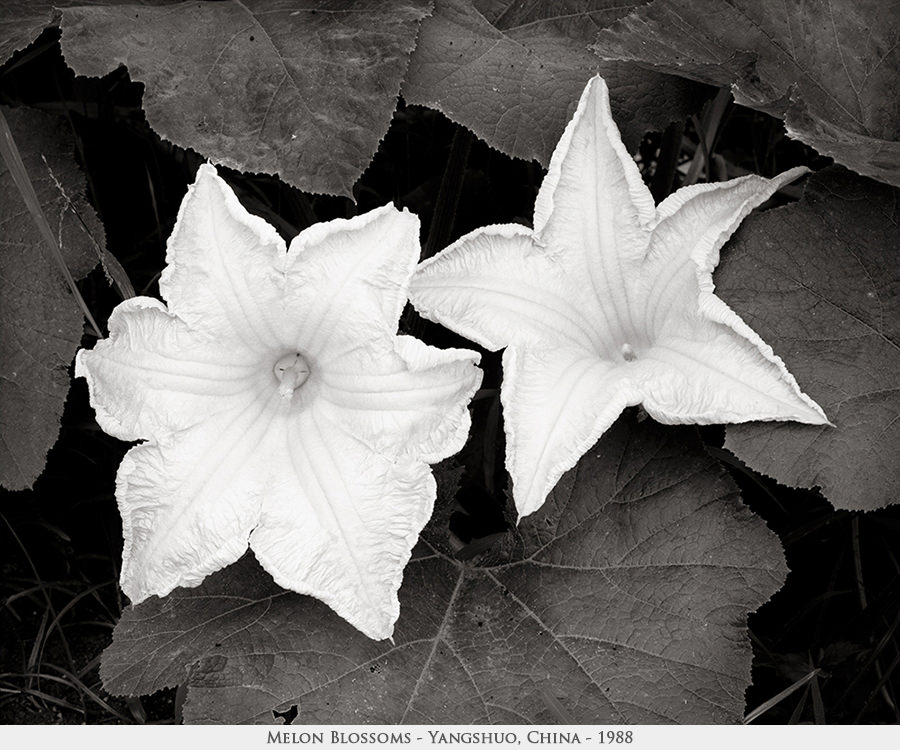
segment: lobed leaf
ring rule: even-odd
[[[587,48],[597,30],[637,4],[607,1],[569,0],[564,3],[513,3],[488,0],[437,0],[432,16],[424,21],[402,91],[406,102],[433,107],[473,132],[491,146],[517,158],[536,159],[546,166],[589,78],[599,71],[608,83],[617,121],[623,123],[623,138],[630,149],[635,149],[647,130],[661,130],[672,121],[683,119],[698,109],[707,90],[680,78],[647,71],[630,64],[600,62]]]
[[[83,316],[20,193],[6,164],[0,159],[0,435],[0,485],[15,490],[30,488],[43,470],[47,453],[55,442],[70,381],[68,368],[81,340]],[[83,277],[98,263],[95,242],[103,244],[103,231],[93,211],[83,197],[84,179],[73,157],[70,133],[60,120],[33,110],[3,108],[5,115],[42,210],[60,244],[64,260],[75,280]]]
[[[14,52],[26,49],[44,29],[58,24],[60,10],[65,7],[94,5],[99,6],[116,4],[114,0],[4,0],[2,8],[3,13],[0,17],[0,64],[4,64]],[[162,4],[178,2],[177,0],[130,0],[132,5]]]
[[[132,78],[145,84],[144,107],[150,126],[164,138],[199,152],[213,161],[242,171],[276,173],[287,182],[309,192],[350,195],[354,183],[368,165],[389,124],[420,22],[430,9],[432,0],[309,0],[301,4],[278,0],[227,0],[221,3],[187,2],[160,7],[139,7],[129,4],[65,9],[62,14],[62,48],[67,62],[79,75],[102,76],[119,65],[126,65]]]
[[[715,277],[718,293],[778,351],[809,395],[820,404],[835,427],[760,423],[727,426],[725,446],[756,470],[789,485],[820,488],[836,508],[870,510],[896,502],[900,492],[900,418],[900,246],[897,241],[900,218],[900,191],[834,167],[811,177],[801,202],[747,219],[727,247]]]
[[[860,173],[900,186],[900,100],[896,95],[900,82],[900,15],[878,0],[844,3],[787,0],[654,0],[598,33],[594,50],[604,60],[628,60],[718,86],[731,85],[736,102],[785,119],[787,133]]]
[[[11,0],[4,3],[2,19],[0,17],[0,64],[5,63],[14,52],[24,49],[42,32],[44,28],[51,25],[55,7],[59,3],[47,2],[32,2],[28,0]]]
[[[447,486],[433,520],[415,550],[400,591],[401,613],[392,642],[367,640],[317,601],[279,590],[248,557],[206,580],[198,589],[180,589],[165,599],[153,599],[126,611],[103,658],[101,672],[106,688],[116,694],[141,694],[183,682],[189,687],[184,717],[191,722],[273,722],[273,712],[298,704],[297,723],[472,723],[738,722],[744,710],[744,691],[750,681],[750,649],[746,637],[746,616],[780,587],[786,571],[777,539],[741,504],[734,485],[702,449],[692,428],[667,428],[629,416],[621,420],[560,483],[545,506],[504,537],[495,548],[470,563],[454,559],[446,545]]]

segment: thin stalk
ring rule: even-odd
[[[474,136],[468,129],[458,126],[454,134],[449,155],[439,190],[429,233],[421,260],[429,258],[449,243],[462,190],[466,167]]]
[[[41,156],[46,168],[58,191],[66,202],[66,208],[71,211],[78,220],[87,236],[93,245],[108,282],[119,294],[122,300],[136,296],[133,286],[126,272],[118,261],[105,247],[101,247],[93,235],[84,219],[77,209],[74,203],[69,197],[61,183],[56,178],[45,157]]]
[[[45,644],[50,633],[46,626],[51,615],[55,623],[58,619],[58,614],[52,600],[31,556],[10,522],[4,515],[0,515],[23,554],[36,580],[41,587],[46,606],[43,613],[40,630],[35,639],[27,667],[29,671],[39,672]],[[59,633],[66,659],[71,668],[75,670],[75,661],[67,640],[61,627]],[[28,678],[27,688],[31,690],[31,677]]]
[[[20,694],[32,697],[46,703],[50,703],[83,715],[85,714],[84,709],[77,706],[62,699],[57,698],[45,692],[27,687],[19,687],[21,686],[10,687],[0,686],[0,693],[16,695]]]
[[[851,536],[856,584],[861,610],[865,611],[867,607],[867,598],[862,565],[859,520],[859,516],[854,515],[851,520]],[[873,664],[880,685],[884,686],[885,680],[879,659],[876,654]],[[887,690],[883,687],[882,692],[884,701],[895,713],[897,708]],[[869,636],[870,644],[874,638]]]
[[[47,666],[54,669],[62,675],[62,678],[54,678],[50,675],[44,675],[45,679],[58,679],[62,684],[66,685],[75,690],[81,696],[85,696],[122,722],[129,723],[129,718],[117,710],[104,700],[93,690],[74,674],[70,671],[49,663]]]
[[[135,296],[135,291],[127,274],[119,262],[105,247],[101,247],[73,202],[69,197],[62,185],[55,177],[43,154],[42,159],[59,192],[65,198],[67,206],[78,220],[94,247],[108,282],[119,294],[121,299],[127,299]],[[94,206],[100,205],[96,188],[91,171],[87,166],[87,157],[83,143],[72,117],[72,112],[79,108],[78,102],[71,102],[72,106],[61,112],[68,122],[79,157],[84,169],[88,193]],[[60,101],[65,101],[65,95],[57,75],[52,78]],[[82,116],[87,117],[86,102],[82,101],[80,107]]]
[[[470,130],[458,125],[451,143],[450,151],[442,178],[428,235],[420,260],[425,260],[447,245],[452,236],[459,201],[462,191],[466,168],[474,137]],[[426,323],[409,307],[404,328],[412,335],[421,337]]]
[[[862,568],[860,540],[859,525],[859,517],[854,515],[851,520],[851,544],[852,544],[855,579],[860,607],[863,611],[867,609],[867,600]]]
[[[685,127],[684,122],[672,122],[665,130],[662,137],[656,167],[650,187],[651,193],[656,203],[659,203],[672,192],[680,154]]]
[[[843,704],[855,690],[857,685],[867,670],[873,665],[892,638],[894,634],[900,627],[900,610],[897,615],[889,627],[868,657],[866,661],[857,671],[856,675],[844,691],[838,700],[837,705]]]
[[[706,136],[706,129],[701,123],[696,116],[692,116],[691,120],[698,135],[700,146],[700,152],[696,153],[684,182],[685,185],[690,185],[696,183],[699,179],[701,170],[704,165],[710,163],[710,153],[709,142]]]
[[[731,98],[730,88],[724,87],[719,90],[715,98],[704,107],[702,115],[702,124],[696,117],[692,118],[702,150],[694,156],[683,185],[691,185],[698,181],[704,163],[711,164],[710,155],[714,149],[718,138],[718,134],[723,117]],[[708,178],[711,172],[708,167],[707,172]]]
[[[483,443],[483,474],[486,489],[490,492],[494,492],[495,467],[497,452],[497,447],[501,426],[499,391],[492,400],[487,412]]]
[[[813,715],[815,724],[819,725],[823,725],[827,724],[825,713],[824,703],[818,681],[818,678],[815,674],[809,685],[812,702]]]
[[[807,684],[801,697],[788,720],[788,725],[796,725],[801,722],[806,704],[810,694],[810,689],[808,684]]]
[[[59,611],[54,613],[54,617],[47,628],[42,642],[38,661],[40,664],[43,660],[43,651],[46,644],[55,628],[59,632],[64,641],[65,637],[62,630],[61,619],[68,612],[81,600],[108,584],[104,582],[93,586],[80,592],[69,600]]]
[[[854,719],[853,723],[858,724],[861,720],[865,711],[878,692],[882,692],[883,697],[887,696],[886,689],[887,682],[900,662],[900,653],[898,653],[881,676],[879,681],[871,691],[864,702],[862,707]],[[892,701],[887,697],[888,705],[892,708],[895,708]]]

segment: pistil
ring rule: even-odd
[[[290,399],[296,389],[300,387],[309,377],[310,369],[308,364],[301,354],[295,352],[284,355],[274,364],[274,373],[279,383],[278,391],[282,398]]]
[[[637,355],[635,351],[631,345],[627,342],[622,345],[621,349],[621,353],[623,358],[626,362],[632,362],[637,359]]]

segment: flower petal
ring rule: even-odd
[[[547,247],[549,252],[563,254],[576,269],[575,278],[589,280],[613,338],[618,332],[632,339],[635,326],[630,322],[635,300],[629,299],[629,280],[638,274],[648,246],[648,230],[655,219],[655,205],[635,162],[625,148],[611,113],[606,83],[597,75],[587,85],[576,110],[555,150],[536,201],[534,217],[534,233]]]
[[[282,343],[286,323],[281,299],[284,287],[285,244],[272,226],[245,210],[231,189],[209,164],[203,164],[181,205],[176,224],[167,246],[167,266],[160,278],[160,290],[171,312],[184,320],[192,329],[209,331],[228,345],[238,345],[250,349],[263,350]]]
[[[273,389],[268,404],[255,399],[242,408],[209,415],[206,420],[159,443],[152,442],[133,447],[124,458],[118,472],[116,494],[123,523],[124,542],[121,587],[135,604],[153,594],[164,596],[178,586],[197,586],[207,575],[237,560],[247,549],[249,534],[258,522],[262,499],[274,481],[269,460],[269,427],[280,415],[278,390]]]
[[[353,352],[351,364],[338,359],[321,375],[321,413],[347,433],[355,435],[377,452],[390,456],[400,455],[414,456],[425,462],[434,463],[460,450],[467,439],[470,423],[468,404],[481,382],[483,372],[475,366],[481,357],[475,352],[458,349],[440,350],[407,336],[400,336],[395,339],[396,355],[361,362],[357,352]]]
[[[560,260],[553,257],[535,243],[532,234],[527,228],[516,225],[485,226],[465,236],[419,266],[410,284],[410,300],[421,314],[494,351],[508,345],[534,341],[558,342],[561,337],[576,346],[590,347],[597,339],[584,310],[593,308],[587,296],[577,294]]]
[[[80,350],[76,356],[75,375],[87,379],[91,404],[104,431],[123,440],[159,438],[192,426],[208,417],[250,401],[262,386],[259,365],[251,352],[223,349],[221,342],[205,334],[189,330],[182,320],[170,314],[159,301],[145,297],[134,297],[117,306],[109,319],[110,338],[98,342],[92,350]]]
[[[366,341],[395,334],[399,318],[407,298],[408,282],[420,254],[418,218],[406,210],[400,211],[391,204],[347,220],[342,219],[316,224],[304,230],[291,242],[286,269],[287,277],[286,312],[292,320],[296,346],[325,362]]]
[[[811,424],[827,424],[827,419],[819,406],[802,391],[779,356],[723,302],[712,294],[704,293],[701,302],[701,314],[696,317],[688,334],[663,336],[635,365],[640,374],[644,408],[653,418],[664,423],[734,423],[758,420],[790,420]]]
[[[664,200],[658,208],[658,221],[653,230],[649,254],[638,286],[638,294],[647,300],[645,325],[653,331],[661,330],[670,321],[680,320],[672,305],[687,303],[696,298],[697,290],[713,291],[712,272],[718,263],[720,249],[750,212],[769,198],[781,187],[797,179],[808,171],[805,167],[797,167],[770,179],[749,175],[723,183],[700,184],[682,188]],[[700,280],[700,287],[691,279],[695,276]]]
[[[568,348],[510,347],[503,354],[504,379],[501,394],[507,443],[507,467],[513,482],[513,493],[520,519],[541,507],[550,491],[563,473],[574,466],[578,460],[599,438],[626,407],[641,402],[640,392],[622,370],[586,351]]]
[[[284,443],[274,458],[289,467],[265,495],[261,520],[251,537],[251,546],[260,562],[279,585],[320,599],[367,636],[378,639],[390,637],[399,612],[397,593],[412,549],[433,508],[437,487],[427,464],[409,458],[393,459],[380,455],[312,410],[287,425]]]

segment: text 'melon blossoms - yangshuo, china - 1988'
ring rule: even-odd
[[[504,349],[501,394],[507,443],[506,463],[513,482],[513,495],[520,518],[539,509],[559,478],[595,443],[626,407],[640,404],[661,423],[730,423],[757,420],[793,420],[813,424],[827,424],[823,410],[803,392],[774,351],[715,294],[712,276],[721,248],[747,214],[785,184],[804,174],[805,168],[792,169],[772,179],[751,175],[726,182],[683,187],[656,206],[635,163],[625,148],[611,114],[606,83],[598,76],[589,81],[574,115],[555,150],[535,204],[533,229],[511,223],[476,229],[419,266],[410,285],[410,299],[420,313],[491,350]]]
[[[410,278],[419,256],[418,218],[389,205],[354,218],[316,224],[301,232],[287,248],[272,226],[247,212],[211,165],[203,165],[184,200],[168,248],[159,290],[168,304],[142,296],[118,305],[109,320],[110,337],[77,354],[76,375],[86,377],[98,422],[105,431],[121,439],[146,441],[129,450],[118,471],[116,492],[123,523],[124,543],[121,587],[133,602],[199,583],[211,573],[239,559],[249,547],[279,585],[318,598],[371,638],[389,638],[399,612],[397,593],[412,548],[433,507],[437,488],[429,465],[460,450],[471,426],[467,405],[482,380],[476,353],[460,349],[440,350],[396,333]]]

